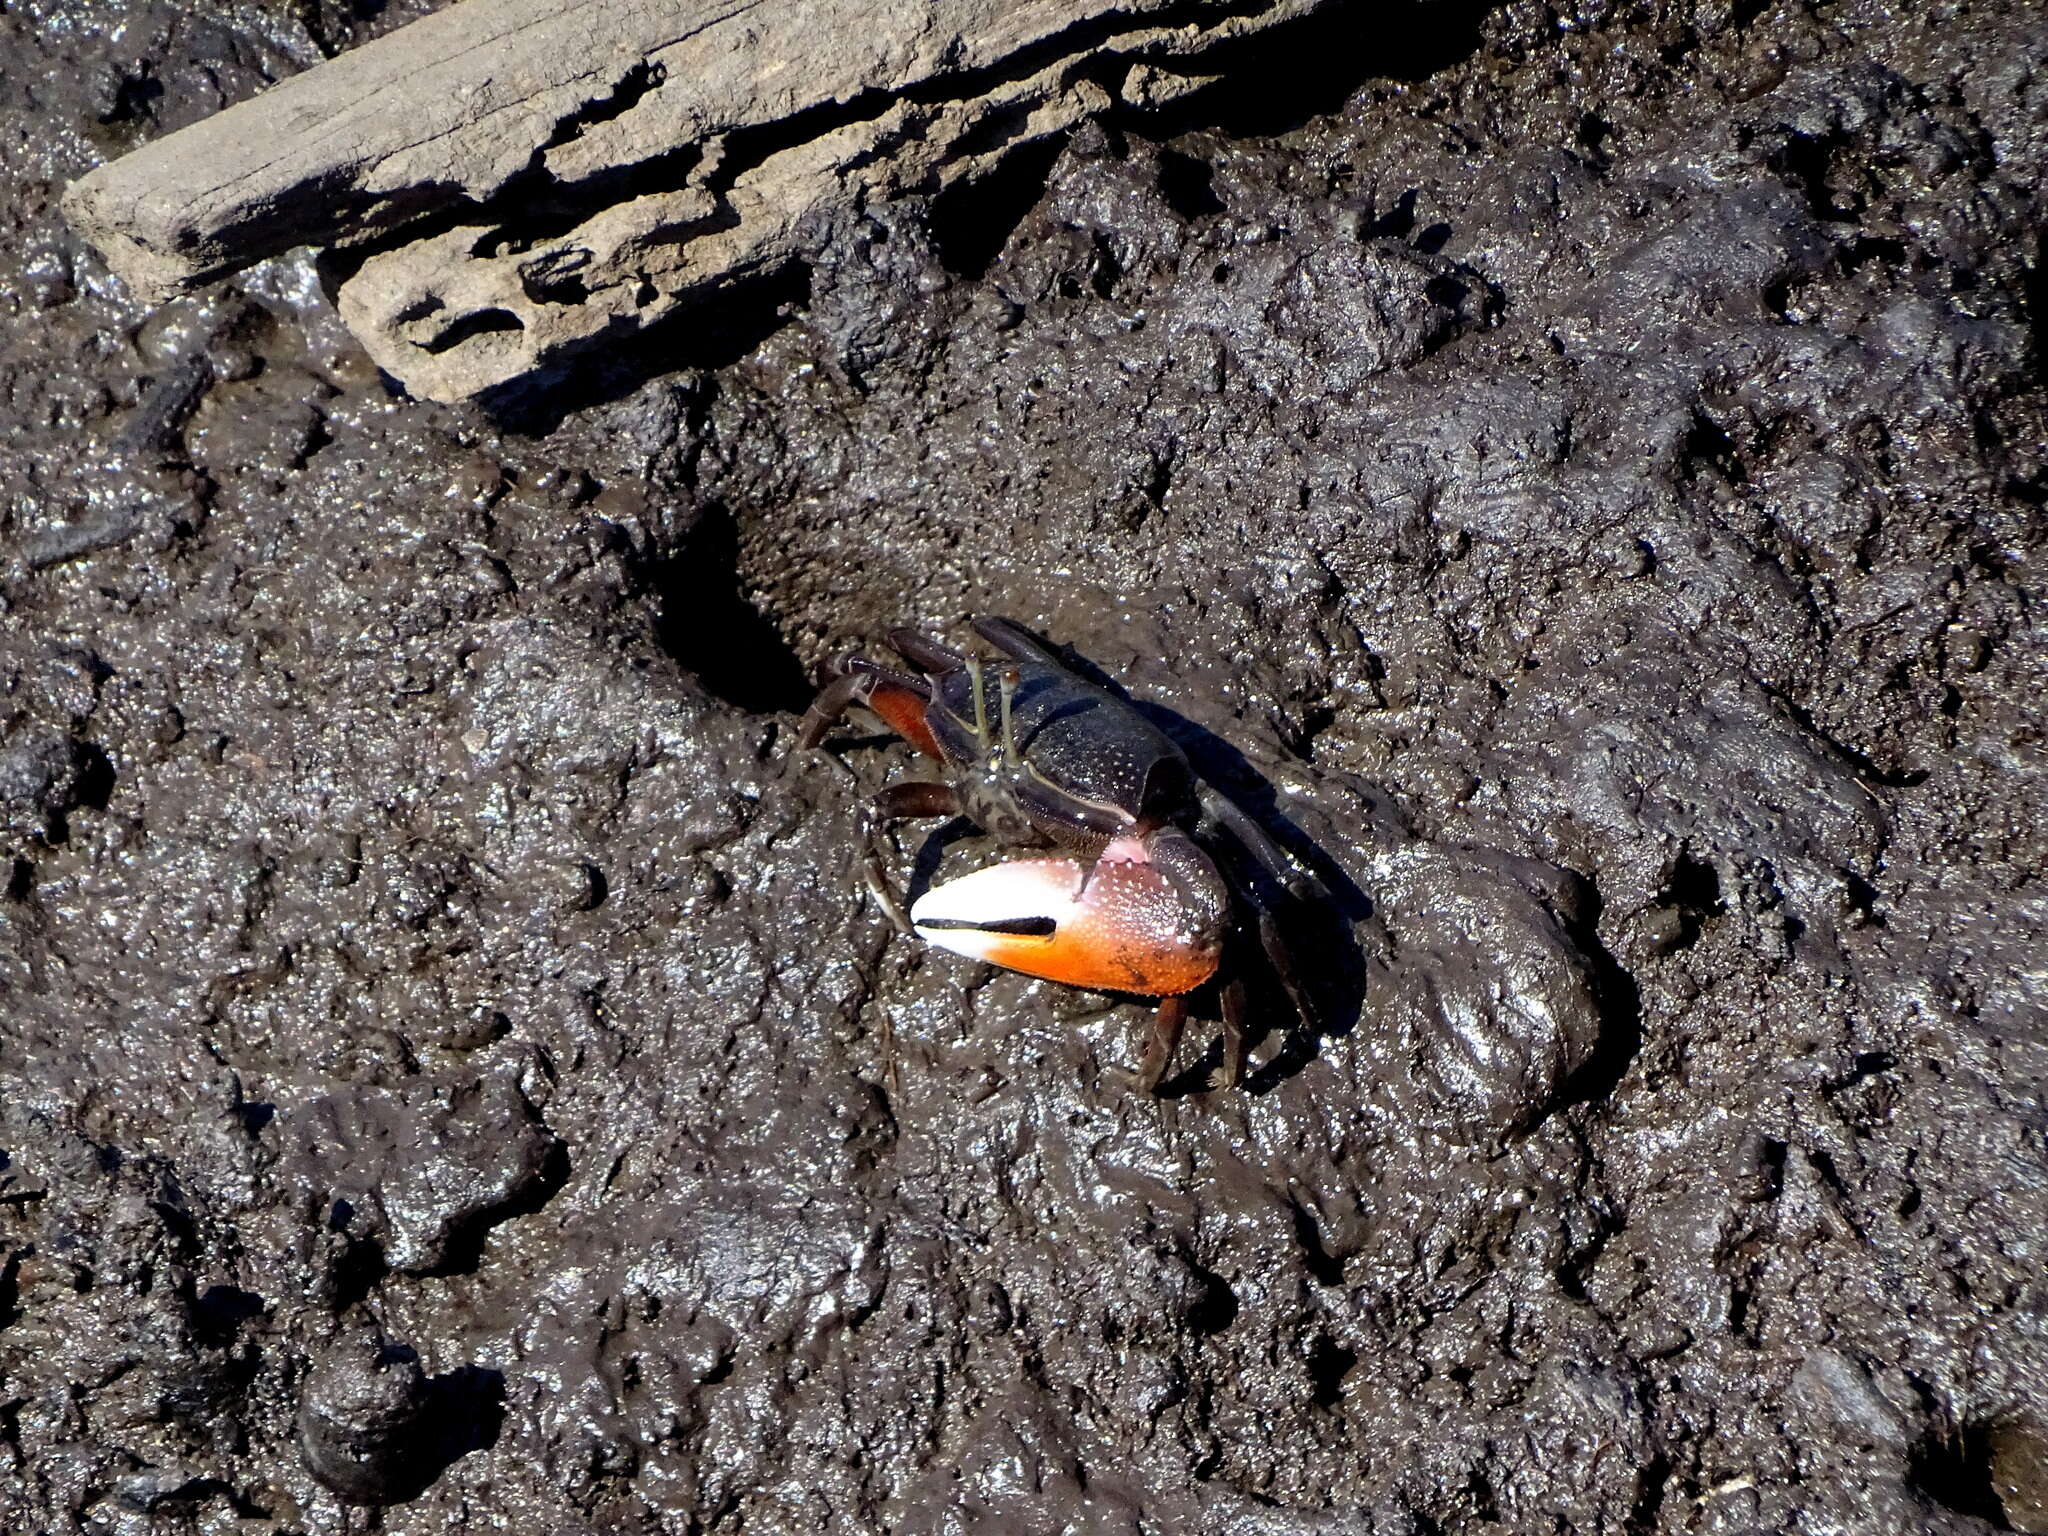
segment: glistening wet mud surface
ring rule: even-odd
[[[1320,66],[1306,83],[1264,66],[1179,117],[1091,129],[976,195],[820,220],[812,266],[635,355],[484,412],[394,400],[337,330],[308,268],[283,263],[154,318],[131,306],[55,218],[63,180],[410,11],[12,5],[0,22],[0,513],[6,520],[0,723],[0,1512],[19,1531],[1713,1532],[2048,1529],[2048,1133],[2038,569],[2047,486],[2042,257],[2048,58],[2030,6],[1437,6],[1440,46],[1374,63],[1341,23],[1297,39]],[[1014,613],[1154,704],[1337,893],[1316,950],[1328,1029],[1262,1041],[1250,1092],[1137,1100],[1103,1071],[1135,1060],[1142,1009],[985,970],[894,938],[859,890],[855,810],[906,758],[881,744],[791,759],[806,667],[905,621],[948,632],[979,611]]]

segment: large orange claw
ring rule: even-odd
[[[1176,887],[1146,856],[1136,838],[1114,840],[1093,866],[1065,857],[1029,859],[995,865],[931,890],[915,903],[909,916],[917,933],[935,946],[1021,972],[1070,985],[1154,996],[1181,994],[1205,982],[1217,970],[1221,942],[1196,940]]]

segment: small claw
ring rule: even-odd
[[[1030,859],[995,865],[928,891],[910,910],[914,930],[929,943],[967,956],[1065,984],[1160,997],[1182,994],[1205,982],[1217,969],[1221,945],[1194,938],[1174,884],[1147,861],[1135,838],[1113,841],[1092,867],[1074,858]]]

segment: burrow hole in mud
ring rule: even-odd
[[[1163,149],[1158,156],[1158,179],[1162,196],[1179,216],[1189,221],[1225,211],[1225,205],[1213,189],[1213,168],[1190,155],[1171,149]]]
[[[1912,1486],[1932,1501],[1953,1512],[1984,1521],[1998,1529],[2012,1529],[1993,1482],[1991,1436],[1984,1425],[1969,1425],[1928,1436],[1917,1445],[1909,1461],[1909,1480]]]
[[[1341,1401],[1343,1394],[1343,1379],[1358,1359],[1357,1352],[1343,1347],[1327,1335],[1319,1336],[1311,1348],[1308,1359],[1308,1367],[1311,1383],[1311,1400],[1319,1407],[1333,1408]]]
[[[1724,910],[1717,873],[1712,865],[1687,852],[1677,858],[1662,894],[1664,899],[1683,908],[1705,914],[1715,914]]]
[[[79,753],[78,804],[100,811],[107,808],[115,786],[116,774],[113,762],[105,750],[94,743],[84,743]]]
[[[679,551],[660,562],[652,573],[660,611],[657,634],[663,647],[713,695],[748,712],[798,711],[806,707],[813,691],[796,656],[770,621],[745,597],[740,585],[738,524],[729,509],[715,502],[709,505]]]
[[[261,1315],[264,1303],[257,1294],[229,1285],[210,1285],[195,1296],[192,1311],[194,1333],[201,1344],[213,1348],[226,1348],[232,1346],[243,1324]]]
[[[1221,1333],[1235,1321],[1239,1311],[1239,1302],[1233,1290],[1223,1277],[1190,1260],[1188,1268],[1199,1291],[1186,1313],[1187,1326],[1197,1335],[1210,1336]]]
[[[1703,412],[1696,410],[1682,446],[1681,474],[1688,480],[1696,480],[1704,471],[1711,471],[1727,484],[1738,485],[1748,480],[1736,443],[1726,430]]]
[[[1330,1287],[1340,1285],[1343,1280],[1343,1262],[1329,1253],[1325,1245],[1320,1227],[1313,1214],[1300,1201],[1291,1201],[1293,1232],[1302,1254],[1305,1267],[1319,1284]]]
[[[1678,915],[1680,926],[1674,949],[1688,947],[1697,940],[1709,921],[1726,911],[1717,872],[1712,865],[1688,852],[1681,852],[1663,888],[1658,894],[1658,903]]]

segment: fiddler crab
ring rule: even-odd
[[[799,748],[816,748],[847,709],[860,704],[937,765],[943,777],[892,783],[870,802],[866,882],[896,926],[946,950],[1060,983],[1159,999],[1138,1072],[1124,1075],[1143,1093],[1155,1092],[1170,1063],[1188,1014],[1188,994],[1218,974],[1225,1051],[1215,1086],[1236,1085],[1243,1072],[1248,1008],[1239,962],[1252,932],[1305,1025],[1314,1017],[1282,930],[1281,911],[1324,894],[1243,809],[1198,775],[1180,746],[1129,703],[1086,681],[1018,623],[985,616],[971,626],[1001,657],[988,663],[908,629],[893,630],[888,641],[915,674],[852,653],[832,665],[800,728]],[[964,817],[1009,847],[1057,849],[1056,855],[1001,862],[927,891],[905,912],[874,849],[874,832],[897,819]]]

